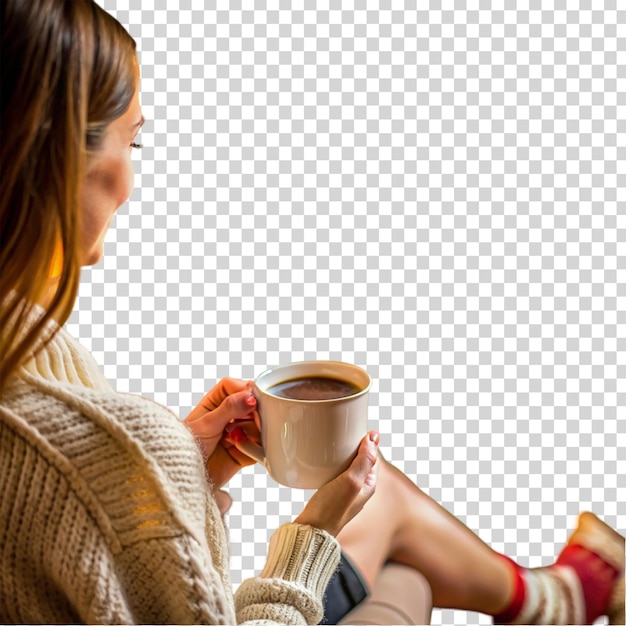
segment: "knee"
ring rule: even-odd
[[[342,620],[342,624],[430,624],[432,604],[432,594],[430,586],[426,578],[414,568],[396,563],[387,563],[381,572],[370,594],[364,602]]]

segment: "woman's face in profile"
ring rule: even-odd
[[[143,122],[143,118],[139,101],[139,93],[137,89],[129,106],[125,113],[109,125],[104,136],[101,148],[90,157],[83,192],[83,201],[84,211],[83,215],[82,250],[82,265],[93,265],[102,258],[103,252],[104,238],[116,211],[129,197],[133,188],[134,169],[132,164],[131,155],[136,136]]]

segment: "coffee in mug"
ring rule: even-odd
[[[307,361],[270,368],[258,376],[253,388],[261,423],[261,447],[247,439],[236,443],[237,448],[263,464],[272,478],[282,485],[303,489],[317,489],[347,469],[355,456],[360,442],[368,430],[367,407],[371,380],[367,372],[358,366],[336,361]]]
[[[307,400],[311,401],[322,400],[329,400],[353,395],[361,390],[359,386],[349,381],[325,376],[311,376],[288,380],[277,384],[267,389],[267,392],[276,396],[298,400]]]

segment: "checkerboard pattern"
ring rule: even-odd
[[[146,123],[139,139],[144,146],[136,161],[136,188],[108,234],[103,262],[86,271],[69,330],[90,347],[117,388],[152,397],[185,415],[220,377],[253,378],[269,365],[313,358],[345,360],[365,367],[375,380],[370,403],[371,425],[381,431],[382,450],[394,464],[495,548],[533,567],[553,562],[580,510],[591,509],[623,532],[626,528],[626,255],[626,12],[617,0],[378,2],[277,1],[101,0],[137,40],[142,71],[141,96]],[[229,515],[234,586],[263,567],[269,534],[299,513],[311,494],[276,485],[259,466],[245,470],[228,486],[235,502]],[[433,624],[490,624],[487,615],[435,609]]]

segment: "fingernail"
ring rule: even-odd
[[[380,436],[378,432],[372,430],[369,434],[369,439],[378,446],[380,440]]]
[[[238,442],[243,441],[247,439],[247,436],[244,430],[240,427],[235,427],[230,434],[232,439],[236,442]]]
[[[246,404],[250,406],[252,406],[256,405],[256,399],[254,395],[251,395],[246,398]]]

